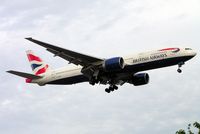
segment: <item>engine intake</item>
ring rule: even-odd
[[[115,58],[106,59],[103,64],[103,68],[105,71],[110,72],[119,71],[123,69],[125,64],[124,65],[124,61],[122,57],[113,57]]]
[[[144,85],[149,83],[149,79],[150,79],[148,74],[146,73],[139,73],[141,74],[137,74],[133,75],[132,82],[133,85],[137,86]]]

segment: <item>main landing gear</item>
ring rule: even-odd
[[[99,80],[97,78],[93,77],[92,77],[89,82],[90,84],[94,86],[94,85],[99,83]]]
[[[110,93],[112,91],[113,93],[114,90],[118,90],[118,87],[115,85],[110,85],[108,89],[107,87],[105,90],[105,92]]]
[[[178,65],[177,73],[178,71],[178,73],[182,73],[181,66],[182,68],[182,65],[186,64],[184,62],[180,62]]]

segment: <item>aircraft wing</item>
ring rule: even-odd
[[[56,55],[54,56],[58,56],[68,61],[70,62],[68,63],[72,63],[76,65],[87,66],[92,65],[99,62],[103,61],[103,59],[98,58],[91,56],[83,54],[73,51],[69,50],[56,46],[50,44],[37,40],[36,40],[32,38],[26,38],[26,39],[39,45],[46,48],[47,50],[48,51],[54,54]]]

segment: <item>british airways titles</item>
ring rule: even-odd
[[[133,59],[133,63],[142,62],[155,60],[164,58],[168,57],[167,54],[158,54],[154,55],[151,55],[146,57],[136,58],[138,59]]]

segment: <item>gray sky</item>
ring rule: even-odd
[[[25,54],[25,50],[32,49],[54,68],[65,66],[67,62],[59,58],[55,58],[44,49],[23,39],[29,36],[73,50],[103,58],[133,54],[144,51],[167,47],[183,47],[188,46],[195,49],[199,54],[200,8],[200,0],[194,0],[129,0],[60,0],[56,1],[50,0],[42,0],[38,2],[22,0],[2,0],[0,6],[0,47],[1,51],[0,78],[0,133],[5,134],[11,134],[15,133],[26,134],[42,134],[46,133],[51,134],[108,134],[112,133],[119,134],[142,134],[146,133],[155,134],[167,134],[174,133],[181,128],[186,128],[187,124],[196,121],[200,121],[200,109],[199,105],[200,99],[199,78],[199,55],[190,61],[183,68],[183,74],[176,73],[177,67],[172,67],[149,71],[151,79],[150,84],[145,86],[137,87],[127,84],[121,87],[118,91],[108,94],[104,92],[105,86],[91,86],[87,83],[68,86],[49,86],[41,87],[24,83],[24,79],[19,78],[6,73],[5,70],[14,69],[22,71],[31,72],[29,64]]]

